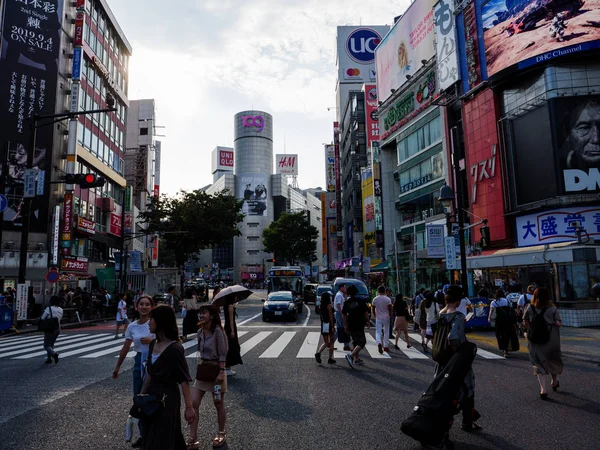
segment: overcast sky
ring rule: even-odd
[[[325,181],[323,143],[331,141],[335,110],[327,111],[335,102],[335,38],[337,25],[391,25],[394,16],[404,12],[410,0],[371,1],[361,0],[183,0],[175,1],[153,0],[109,0],[110,6],[133,48],[133,55],[130,61],[129,99],[155,98],[157,110],[157,125],[166,127],[156,132],[167,136],[162,139],[161,193],[175,194],[180,189],[193,190],[211,183],[210,153],[216,145],[233,146],[233,115],[240,111],[253,108],[267,111],[274,116],[274,153],[286,152],[299,154],[299,183],[302,188],[323,186]]]

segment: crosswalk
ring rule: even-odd
[[[320,331],[304,331],[239,331],[241,355],[246,358],[273,359],[291,356],[298,359],[313,359],[316,351],[322,342]],[[113,333],[90,334],[86,333],[61,334],[55,345],[55,350],[60,353],[60,359],[75,357],[85,359],[94,359],[104,357],[117,358],[125,340],[121,337],[115,339]],[[43,336],[37,335],[24,337],[13,337],[0,340],[0,359],[27,360],[35,358],[45,358],[46,353],[43,347]],[[421,351],[420,334],[409,333],[413,346],[409,348],[403,340],[399,340],[399,350],[393,350],[380,354],[375,337],[371,332],[366,332],[367,343],[363,353],[372,359],[383,360],[402,358],[413,360],[431,360],[431,353]],[[183,343],[187,358],[196,358],[197,340],[191,339]],[[477,354],[477,359],[492,360],[505,360],[504,357],[479,348]],[[335,359],[342,359],[346,353],[337,349],[334,354]],[[131,351],[126,356],[131,359],[135,356],[135,352]]]

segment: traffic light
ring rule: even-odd
[[[101,187],[105,185],[106,180],[102,177],[89,173],[90,174],[67,174],[64,180],[66,184],[75,184],[79,185],[82,189],[86,189],[94,187]]]
[[[480,227],[481,237],[481,247],[484,249],[489,247],[490,243],[490,233],[489,228],[486,223],[481,229]]]

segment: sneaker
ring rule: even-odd
[[[327,362],[329,364],[337,364],[337,361],[335,359],[331,358],[329,358]]]
[[[55,364],[57,364],[59,360],[59,353],[54,353],[53,357]]]
[[[227,376],[233,376],[237,373],[236,372],[230,369],[226,369],[225,373],[226,373]]]
[[[354,361],[355,363],[355,364],[363,366],[361,365],[364,365],[364,361],[362,359],[358,358]]]
[[[476,423],[474,421],[471,425],[463,424],[462,424],[461,428],[463,431],[470,432],[476,432],[482,429],[482,427]]]
[[[380,354],[383,354],[384,350],[383,352],[383,347],[381,343],[378,343],[378,350]]]
[[[114,337],[114,339],[118,339],[119,337],[119,336],[117,333]]]
[[[346,354],[345,357],[346,360],[348,364],[351,368],[354,368],[354,363],[350,354]]]
[[[384,347],[384,352],[389,352],[389,347]]]
[[[321,354],[319,353],[315,353],[315,359],[318,364],[321,364],[322,362],[321,358]]]

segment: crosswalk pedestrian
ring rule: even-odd
[[[260,330],[238,331],[241,346],[240,353],[245,357],[261,359],[293,358],[300,359],[314,359],[314,355],[322,341],[321,333],[317,331]],[[107,357],[116,359],[122,346],[122,340],[115,341],[112,332],[94,334],[86,333],[72,333],[60,335],[56,343],[56,350],[60,352],[61,358],[76,357],[85,360]],[[45,351],[40,347],[44,336],[37,335],[25,337],[13,337],[0,340],[0,359],[27,360],[45,356]],[[400,359],[417,360],[431,360],[431,353],[426,353],[414,346],[408,348],[405,342],[399,340],[399,350],[392,350],[379,354],[374,329],[366,333],[365,358],[382,361],[392,361]],[[492,352],[479,348],[477,352],[477,360],[503,361],[505,358]],[[196,358],[197,342],[195,337],[182,343],[188,359]],[[346,353],[337,349],[334,353],[334,358],[341,360]],[[409,333],[410,340],[420,341],[420,334]],[[127,353],[127,358],[134,358],[135,352]]]

